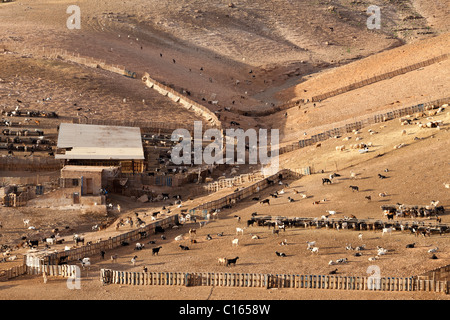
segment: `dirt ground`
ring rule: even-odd
[[[234,119],[244,127],[280,128],[283,142],[289,142],[333,126],[375,113],[448,96],[448,60],[323,101],[314,108],[293,109],[266,117],[254,118],[238,115],[236,111],[264,110],[293,99],[325,92],[361,79],[449,52],[445,1],[407,1],[401,4],[376,0],[387,17],[381,31],[367,31],[365,4],[357,2],[238,1],[233,7],[222,1],[184,0],[173,3],[153,1],[79,1],[82,12],[82,30],[67,30],[65,10],[71,1],[19,1],[0,5],[0,48],[16,45],[29,48],[43,46],[62,49],[125,66],[131,71],[150,73],[153,77],[177,90],[191,90],[193,99],[220,113],[225,127]],[[356,149],[336,154],[336,145],[355,143],[355,136],[348,142],[331,139],[323,142],[321,148],[309,147],[280,157],[280,166],[293,169],[311,166],[326,173],[339,172],[342,177],[330,186],[322,186],[320,173],[289,182],[289,187],[275,186],[260,192],[261,199],[284,187],[286,193],[265,206],[249,199],[221,212],[219,218],[200,229],[197,223],[166,231],[167,241],[154,234],[145,240],[145,249],[138,252],[138,264],[132,267],[130,260],[136,253],[129,246],[106,252],[106,259],[91,257],[93,265],[82,273],[82,290],[68,290],[65,279],[51,278],[45,285],[41,277],[25,276],[10,280],[0,286],[0,300],[47,300],[208,300],[449,300],[447,295],[431,293],[393,293],[247,288],[102,286],[98,278],[100,267],[139,272],[145,266],[151,271],[193,271],[325,274],[332,270],[329,261],[347,257],[350,263],[336,266],[340,275],[364,276],[378,245],[386,247],[389,253],[376,261],[382,276],[409,277],[450,263],[449,234],[422,239],[396,230],[391,236],[364,230],[362,243],[355,230],[289,229],[277,237],[264,227],[248,227],[240,237],[240,247],[230,246],[238,227],[243,227],[252,214],[309,217],[321,217],[328,210],[336,210],[338,218],[353,214],[360,218],[383,218],[380,205],[400,203],[425,206],[435,199],[446,208],[443,223],[449,223],[449,191],[442,185],[449,182],[449,118],[447,109],[435,118],[443,121],[442,130],[400,126],[397,120],[371,127],[380,133],[372,137],[365,127],[359,136],[366,142],[374,142],[370,153],[360,155]],[[55,111],[64,116],[83,115],[90,118],[185,122],[197,120],[195,116],[144,86],[139,79],[131,79],[104,71],[23,54],[19,51],[0,54],[0,108],[12,109],[17,105]],[[52,210],[36,201],[24,209],[1,208],[2,242],[17,241],[22,236],[42,236],[54,227],[70,226],[64,235],[69,238],[76,232],[85,234],[87,240],[105,238],[127,229],[90,232],[92,225],[108,217],[81,214],[76,210]],[[109,218],[114,219],[161,208],[162,203],[141,204],[132,199],[113,195],[110,201],[122,204],[122,214],[110,213]],[[231,193],[234,189],[226,189],[217,193],[183,202],[185,208]],[[217,264],[217,257],[240,257],[235,267],[226,268]],[[360,258],[344,248],[348,245],[367,245]],[[22,218],[28,218],[39,226],[38,234],[23,227]],[[315,256],[306,249],[306,242],[316,240],[321,252]],[[162,246],[160,255],[152,257],[150,239]],[[190,244],[188,229],[197,227],[196,244]],[[431,260],[428,249],[438,247],[437,260]],[[376,176],[388,167],[388,179],[380,180]],[[362,191],[353,194],[348,186],[356,183]],[[307,193],[308,199],[300,199],[293,189]],[[19,263],[20,259],[0,265],[3,269]],[[113,264],[107,257],[118,253],[118,262]],[[180,251],[179,244],[190,245],[190,251]],[[288,257],[278,258],[274,251],[284,251]],[[178,243],[173,239],[183,233],[186,239]],[[394,151],[393,146],[403,142],[405,147]],[[350,171],[358,173],[356,181],[350,179]],[[388,198],[378,198],[379,192],[387,192]],[[414,242],[415,249],[405,249],[406,244]],[[210,100],[219,100],[218,105],[206,104]],[[189,193],[186,187],[173,193]],[[364,195],[372,195],[372,201],[365,201]],[[320,205],[312,205],[313,201],[324,200]],[[278,245],[285,239],[287,246]],[[289,196],[297,201],[287,202]],[[399,134],[405,128],[407,135]]]

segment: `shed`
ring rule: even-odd
[[[110,166],[120,166],[123,172],[140,172],[144,171],[144,153],[141,135],[140,128],[136,127],[112,126],[79,124],[61,123],[59,130],[56,155],[55,153],[55,159],[64,160],[66,165]]]

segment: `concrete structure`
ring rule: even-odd
[[[117,166],[121,167],[122,172],[140,172],[144,171],[144,154],[140,129],[136,127],[108,126],[80,124],[62,123],[59,129],[57,148],[55,159],[63,160],[66,165],[110,166]]]
[[[107,183],[107,179],[116,176],[119,172],[119,168],[117,167],[82,166],[65,166],[61,171],[60,186],[65,189],[65,194],[73,199],[72,204],[93,205],[105,205],[105,195],[104,191]]]

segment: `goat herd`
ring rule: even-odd
[[[407,218],[428,217],[445,213],[444,207],[439,205],[439,201],[434,201],[428,206],[407,206],[399,203],[393,206],[381,206],[385,219],[376,220],[366,219],[358,219],[353,215],[338,217],[336,211],[326,210],[327,214],[317,217],[289,217],[261,215],[256,212],[252,213],[242,226],[240,216],[236,215],[227,217],[236,219],[235,232],[228,234],[231,244],[230,248],[236,253],[243,253],[239,249],[245,233],[252,230],[249,237],[250,241],[257,241],[263,238],[274,241],[281,247],[288,245],[287,235],[282,241],[276,240],[280,234],[289,234],[286,230],[296,228],[311,229],[350,230],[357,231],[361,245],[353,247],[350,243],[346,245],[345,250],[352,251],[354,256],[361,256],[367,248],[362,242],[364,230],[381,231],[381,236],[390,235],[395,231],[407,232],[416,237],[429,237],[434,234],[442,235],[450,231],[450,226],[440,223],[433,224],[423,221],[400,219],[394,220],[394,216]],[[168,225],[172,229],[181,231],[182,226],[189,226],[189,232],[177,235],[174,239],[177,247],[182,251],[188,251],[198,242],[197,231],[202,230],[213,220],[218,220],[222,210],[229,209],[231,205],[227,205],[222,208],[210,210],[201,221],[197,221],[197,217],[183,210],[180,215],[175,225]],[[146,245],[152,245],[151,254],[157,257],[163,246],[159,244],[156,247],[156,240],[145,241],[141,240],[151,235],[147,232],[140,232],[140,238],[134,247],[135,252],[146,249]],[[269,194],[271,198],[277,198],[289,193],[288,203],[293,202],[293,195],[300,195],[301,199],[305,199],[309,197],[279,180],[278,184],[282,186],[282,189]],[[238,265],[239,255],[231,257],[221,256],[217,258],[218,265],[229,267]],[[62,244],[64,240],[59,237],[59,230],[55,229],[50,236],[41,240],[45,245]],[[227,234],[222,231],[214,234],[211,230],[204,238],[207,241],[218,239],[227,239]],[[320,249],[315,241],[306,241],[306,248],[313,255],[319,255]],[[368,261],[375,261],[390,250],[381,246],[377,246],[377,255],[368,257]],[[154,231],[155,235],[160,233],[161,240],[167,240],[169,236],[161,226],[157,226]],[[329,266],[349,263],[347,256],[329,261]],[[120,220],[116,226],[116,230],[127,223],[133,228],[133,218],[129,217],[125,220]],[[274,257],[285,258],[291,254],[278,249],[273,251]],[[334,179],[341,175],[334,173],[327,178],[323,178],[322,184],[332,184]],[[258,201],[260,206],[271,204],[269,198],[263,200],[258,196],[252,198],[251,201]],[[32,248],[38,246],[39,241],[24,239],[24,245]],[[76,245],[85,244],[84,237],[74,234],[73,239]],[[78,259],[83,268],[90,265],[90,258]],[[135,227],[139,227],[144,223],[136,212],[136,220]],[[139,257],[134,253],[130,261],[134,267]],[[432,254],[432,260],[437,258],[435,254],[439,247],[435,247],[428,252]],[[111,255],[111,262],[115,264],[118,260],[117,253]],[[24,220],[24,226],[30,229],[30,220]],[[417,243],[409,243],[405,248],[413,248]],[[353,192],[360,192],[356,186],[350,186]],[[121,246],[130,246],[128,242],[122,240]],[[266,227],[269,232],[265,238],[263,234]],[[105,252],[101,250],[101,258],[105,260]],[[269,181],[269,185],[275,185],[275,181]],[[333,269],[330,274],[336,273],[338,269]],[[189,241],[190,245],[181,241]],[[65,264],[65,260],[58,263]],[[96,226],[95,230],[102,229]],[[152,220],[156,218],[153,213]],[[170,198],[166,194],[166,199]]]

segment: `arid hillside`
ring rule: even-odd
[[[280,144],[291,144],[312,135],[381,113],[449,97],[450,33],[448,22],[450,0],[373,0],[370,4],[381,8],[381,28],[370,30],[367,25],[369,3],[358,0],[161,0],[79,0],[81,29],[67,29],[69,0],[18,0],[0,4],[0,109],[29,108],[57,112],[62,118],[81,117],[99,120],[128,120],[191,124],[201,117],[143,83],[143,73],[214,112],[225,127],[280,129]],[[447,103],[438,112],[410,115],[411,124],[403,127],[397,119],[368,126],[356,133],[330,139],[280,156],[280,167],[294,170],[311,167],[312,174],[282,182],[257,192],[258,199],[245,198],[220,211],[219,218],[201,227],[196,221],[166,231],[165,239],[153,234],[148,237],[144,251],[133,251],[135,243],[108,250],[106,257],[117,254],[117,262],[93,255],[91,269],[82,272],[83,290],[69,291],[64,280],[54,277],[44,284],[41,277],[27,275],[10,280],[0,291],[0,299],[293,299],[449,299],[448,295],[429,293],[343,292],[339,294],[316,290],[235,290],[227,288],[140,286],[103,285],[97,280],[101,268],[140,272],[145,265],[150,271],[327,274],[332,270],[329,261],[346,257],[350,262],[338,266],[338,274],[365,277],[379,246],[387,247],[389,253],[377,260],[384,277],[412,277],[450,263],[449,233],[419,237],[408,229],[383,236],[380,230],[363,230],[363,241],[354,230],[290,228],[276,236],[265,226],[247,226],[238,246],[232,246],[231,241],[255,212],[259,215],[321,218],[331,211],[340,219],[353,214],[359,219],[387,220],[379,206],[386,204],[428,205],[434,200],[444,207],[442,222],[449,225],[449,142],[450,110]],[[151,222],[151,212],[170,208],[174,214],[231,194],[245,185],[234,185],[206,195],[195,196],[201,184],[186,184],[177,188],[155,186],[155,193],[183,194],[182,207],[174,206],[172,199],[142,203],[122,194],[110,194],[109,200],[123,208],[105,215],[84,214],[77,208],[50,207],[48,199],[62,197],[57,187],[20,208],[0,208],[2,243],[18,245],[23,237],[41,239],[60,227],[68,245],[74,245],[73,234],[80,233],[90,242],[131,231],[132,225],[117,226],[117,222],[139,213]],[[370,78],[398,70],[434,58],[440,60],[313,102],[312,98]],[[123,67],[138,76],[133,78],[102,69],[96,62],[89,66],[68,61],[55,50]],[[1,264],[0,270],[22,264],[22,256],[28,248],[21,248],[14,252],[20,258]],[[0,177],[38,176],[40,172],[14,172],[0,171]],[[240,258],[235,267],[217,265],[217,258]],[[361,257],[346,249],[349,244],[367,246]],[[317,240],[320,255],[306,250],[306,241]],[[226,173],[230,177],[235,167],[231,167],[214,171],[214,178]],[[362,152],[352,146],[357,140],[372,145]],[[341,175],[330,184],[323,184],[322,179],[335,172]],[[417,122],[440,121],[434,128],[420,128]],[[107,229],[94,232],[92,226],[108,221]],[[438,259],[430,259],[429,248],[439,247]],[[190,242],[189,228],[197,228],[196,242]],[[152,255],[152,245],[162,245],[161,255]],[[37,228],[28,230],[22,219],[30,219]],[[435,222],[437,217],[416,219],[424,223]],[[191,246],[191,251],[180,251],[179,243]],[[136,253],[139,259],[135,266],[129,262]],[[275,256],[275,251],[285,251],[286,257]],[[259,199],[270,199],[270,205],[263,205]],[[418,243],[415,249],[405,248],[412,242]],[[173,239],[184,234],[182,243]],[[396,216],[396,222],[410,219]],[[241,166],[237,172],[242,173],[248,166]],[[52,248],[63,249],[67,243]],[[343,152],[335,150],[344,144]]]

